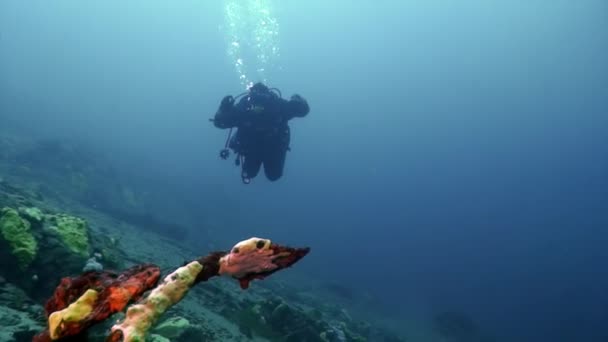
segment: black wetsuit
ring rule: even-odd
[[[308,102],[301,97],[294,94],[290,100],[286,100],[269,91],[261,93],[250,93],[246,95],[235,105],[231,102],[225,105],[226,97],[214,118],[214,125],[219,128],[238,128],[237,132],[230,141],[229,147],[243,159],[242,168],[242,177],[244,182],[248,183],[250,179],[256,177],[263,163],[266,178],[272,181],[278,180],[282,175],[287,152],[290,144],[290,129],[287,122],[293,118],[306,116],[309,111]]]

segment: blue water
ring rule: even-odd
[[[298,92],[310,102],[311,112],[306,118],[292,120],[292,151],[288,156],[284,178],[273,184],[259,177],[248,187],[240,183],[238,168],[216,157],[226,135],[208,123],[223,96],[243,91],[233,55],[228,54],[225,7],[230,1],[33,1],[5,0],[0,3],[0,117],[5,124],[37,136],[54,136],[84,139],[113,152],[131,172],[141,172],[191,192],[183,195],[198,199],[202,208],[212,206],[220,192],[229,205],[217,215],[236,215],[238,224],[223,231],[228,242],[255,235],[314,248],[297,271],[315,278],[334,281],[373,293],[392,316],[415,320],[448,308],[467,312],[485,328],[507,341],[605,341],[608,336],[608,229],[608,2],[603,0],[555,1],[257,1],[270,8],[281,30],[271,43],[281,48],[263,75],[271,86],[280,87],[285,97]],[[245,53],[252,68],[257,67],[252,53]],[[261,77],[254,70],[247,77]]]

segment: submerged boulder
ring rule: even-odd
[[[36,207],[20,207],[19,210],[19,214],[24,218],[34,225],[42,223],[44,219],[44,215],[40,209]]]
[[[87,222],[83,219],[63,214],[58,214],[54,215],[46,215],[46,221],[49,225],[49,230],[57,234],[57,235],[68,249],[72,252],[82,256],[88,257],[89,253],[89,235]]]
[[[22,270],[27,269],[32,263],[36,257],[38,250],[38,244],[32,233],[30,222],[22,218],[16,210],[11,208],[5,208],[1,210],[0,225],[0,236],[7,248],[1,249],[9,251],[8,259],[13,258],[17,261],[17,266]]]
[[[287,302],[281,298],[274,297],[246,306],[231,316],[243,334],[251,338],[258,336],[272,340],[293,341],[328,342],[351,341],[366,341],[369,330],[364,326],[350,319],[342,322],[343,316],[326,315],[318,310],[307,310]]]
[[[148,336],[148,340],[151,342],[169,342],[172,340],[167,339],[167,338],[160,335],[155,334],[151,334]]]
[[[154,333],[163,337],[169,340],[173,340],[177,338],[190,326],[190,322],[186,319],[182,317],[172,317],[159,324],[154,330]]]
[[[87,261],[94,257],[97,261],[106,256],[112,256],[111,251],[113,247],[102,243],[103,239],[93,239],[87,223],[84,219],[65,214],[45,212],[35,207],[20,206],[18,209],[6,207],[0,211],[0,276],[24,289],[32,297],[46,297],[63,275],[78,274],[82,272],[84,267],[88,271],[95,271],[102,267],[91,267],[90,261],[87,268]],[[118,264],[121,260],[115,260],[113,264]],[[15,264],[19,271],[15,271]],[[105,254],[101,251],[110,251]]]

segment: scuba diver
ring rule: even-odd
[[[269,88],[262,83],[256,83],[248,89],[248,92],[239,95],[235,98],[229,95],[224,97],[215,116],[211,121],[220,129],[230,129],[225,146],[220,153],[221,159],[228,159],[230,147],[236,155],[235,165],[242,167],[241,174],[243,183],[249,184],[251,180],[256,177],[263,163],[265,174],[268,180],[275,181],[282,177],[287,152],[290,148],[290,128],[287,122],[296,117],[305,117],[309,112],[309,106],[306,100],[297,94],[291,96],[290,100],[283,99],[279,90],[275,88]],[[236,134],[231,137],[233,128],[237,128]],[[239,102],[235,105],[236,100],[241,98]]]

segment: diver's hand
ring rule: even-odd
[[[306,100],[298,94],[295,94],[291,96],[289,103],[289,118],[302,117],[306,116],[310,110],[309,106]]]
[[[290,99],[293,101],[304,102],[305,102],[305,99],[299,95],[297,94],[293,94],[295,95],[292,95]]]
[[[233,106],[235,100],[234,99],[232,96],[228,95],[223,98],[220,105],[220,110],[223,111],[227,110],[228,109]]]

